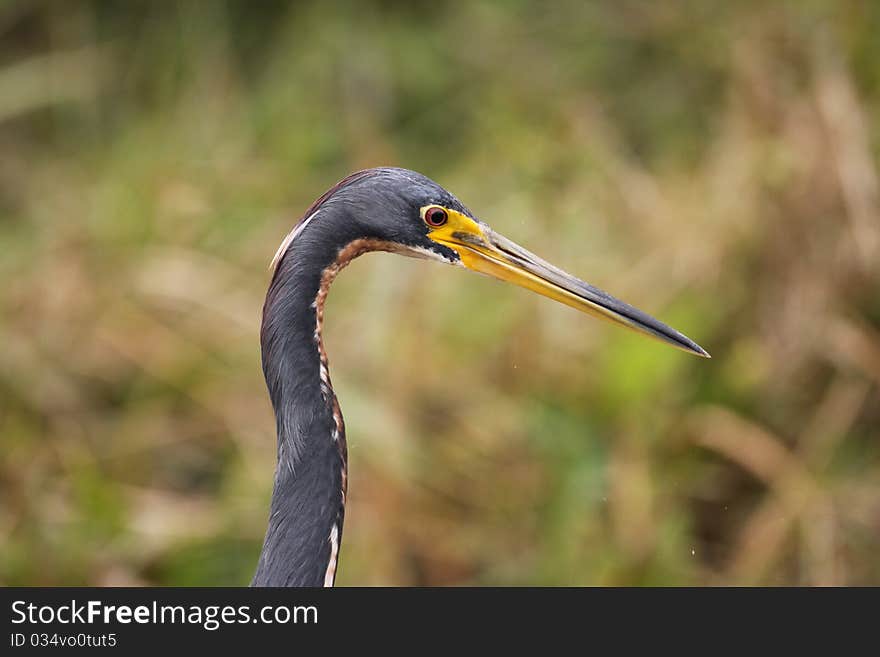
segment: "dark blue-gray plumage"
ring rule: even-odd
[[[263,370],[277,419],[278,457],[268,530],[253,584],[271,586],[323,586],[334,545],[329,541],[335,525],[337,551],[344,518],[346,451],[344,428],[338,431],[334,415],[339,413],[332,387],[322,381],[322,348],[317,316],[323,309],[316,304],[327,272],[348,263],[338,261],[347,246],[362,239],[370,250],[381,250],[381,245],[429,249],[452,262],[459,257],[455,251],[426,239],[424,225],[418,217],[419,207],[433,202],[465,211],[461,203],[432,181],[414,172],[391,168],[362,171],[348,177],[319,199],[303,216],[301,230],[278,258],[264,306],[261,336]]]

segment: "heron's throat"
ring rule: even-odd
[[[339,403],[332,387],[329,372],[329,362],[323,339],[323,327],[325,303],[331,285],[341,270],[357,257],[369,251],[387,250],[391,247],[389,243],[374,239],[362,238],[351,242],[340,250],[335,260],[323,270],[314,303],[316,321],[314,338],[319,357],[320,367],[319,371],[322,399],[330,405],[334,423],[334,428],[330,439],[339,444],[343,459],[343,465],[341,473],[342,481],[342,503],[345,504],[345,497],[347,490],[347,451],[345,441],[344,421]]]
[[[325,302],[331,285],[339,273],[343,269],[357,257],[371,251],[394,251],[399,250],[398,246],[386,241],[370,238],[360,238],[352,241],[340,250],[335,260],[323,270],[314,303],[316,322],[314,337],[320,360],[320,369],[321,389],[323,398],[331,404],[333,416],[336,427],[333,434],[334,441],[344,434],[344,424],[340,408],[331,384],[329,374],[329,363],[323,340],[323,326]],[[347,478],[343,472],[343,482]]]
[[[331,285],[339,273],[343,269],[357,257],[371,251],[385,251],[392,252],[400,250],[399,246],[386,241],[370,238],[360,238],[352,241],[340,250],[335,260],[322,271],[320,285],[314,303],[316,314],[316,324],[315,337],[322,362],[326,367],[327,360],[322,337],[324,309],[326,299]]]

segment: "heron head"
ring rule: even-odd
[[[455,196],[427,177],[409,170],[393,168],[379,168],[355,174],[319,201],[322,206],[346,217],[346,225],[353,228],[358,235],[375,239],[383,248],[412,256],[440,260],[520,286],[581,311],[647,335],[690,353],[705,357],[710,355],[689,338],[658,320],[547,262],[491,229],[487,224],[477,219]]]

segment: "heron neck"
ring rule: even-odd
[[[268,528],[253,584],[268,586],[314,586],[333,585],[344,516],[347,457],[343,419],[331,384],[322,337],[323,307],[330,284],[340,269],[363,249],[349,249],[352,239],[340,244],[317,243],[301,236],[289,248],[276,269],[264,306],[261,336],[263,369],[276,417],[278,445],[277,461]]]

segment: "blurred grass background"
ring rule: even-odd
[[[66,2],[4,0],[0,13],[0,584],[247,584],[253,572],[265,527],[275,453],[274,423],[259,365],[259,316],[274,250],[305,206],[350,170],[383,164],[419,169],[452,191],[494,228],[563,267],[680,328],[714,354],[711,361],[696,359],[488,279],[384,254],[361,257],[338,279],[327,305],[326,343],[349,434],[350,491],[338,584],[880,584],[880,2],[501,2],[433,3]]]

